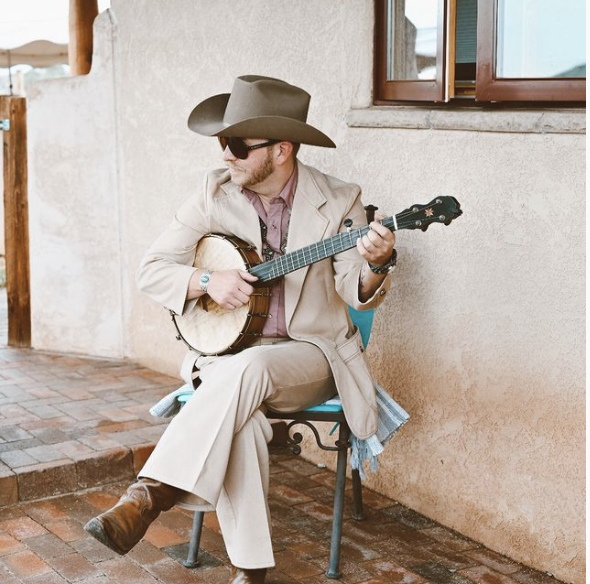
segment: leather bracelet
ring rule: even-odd
[[[371,271],[376,274],[387,274],[391,272],[395,266],[397,261],[397,251],[395,248],[392,250],[392,254],[389,260],[382,266],[376,266],[370,263],[368,265]]]

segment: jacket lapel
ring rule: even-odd
[[[326,198],[320,189],[306,166],[298,161],[298,178],[291,216],[287,246],[287,253],[320,241],[323,237],[328,225],[328,219],[320,212],[320,207],[326,202]],[[291,273],[285,277],[285,312],[286,322],[288,328],[300,296],[302,288],[309,266]]]
[[[228,234],[236,236],[250,244],[255,246],[260,257],[262,257],[262,245],[260,225],[258,214],[253,206],[235,183],[229,181],[221,185],[222,194],[215,199],[216,209],[221,225],[225,226]]]

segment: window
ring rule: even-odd
[[[524,102],[537,101],[581,102],[585,100],[585,0],[437,0],[376,0],[376,24],[375,95],[377,100],[392,101],[419,101],[442,102],[453,100]]]

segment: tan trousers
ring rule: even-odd
[[[269,480],[269,460],[267,442],[272,438],[272,429],[264,414],[265,408],[286,412],[299,410],[321,402],[335,395],[336,390],[328,362],[320,349],[309,343],[290,340],[264,341],[237,354],[217,357],[202,357],[197,361],[202,381],[195,394],[168,426],[139,476],[152,478],[187,491],[186,505],[206,502],[215,507],[230,560],[237,567],[251,569],[274,566],[267,499]]]

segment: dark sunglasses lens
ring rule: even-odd
[[[247,147],[243,140],[239,138],[227,137],[218,137],[221,146],[224,151],[227,146],[233,155],[237,158],[242,159],[247,159],[249,152]]]
[[[228,138],[228,143],[230,150],[233,154],[235,156],[240,159],[247,159],[249,152],[247,146],[243,140],[239,138]]]

